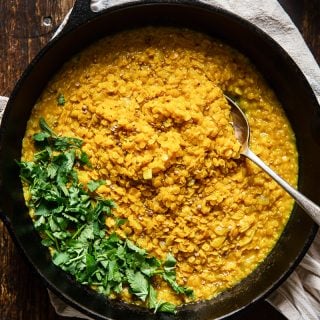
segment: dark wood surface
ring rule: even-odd
[[[45,45],[61,22],[64,16],[73,5],[74,0],[0,0],[0,95],[9,95],[23,70],[40,49]],[[0,320],[56,320],[67,319],[56,315],[49,301],[45,287],[35,274],[29,268],[14,245],[7,231],[0,221]],[[320,63],[320,0],[279,0],[301,32],[306,42],[313,53],[318,63]],[[286,319],[265,302],[259,302],[238,319],[280,320]]]

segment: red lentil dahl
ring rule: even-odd
[[[247,115],[252,129],[251,148],[290,183],[296,184],[298,167],[294,135],[281,107],[274,94],[246,57],[228,46],[203,34],[181,29],[148,27],[143,29],[123,32],[99,41],[74,57],[64,65],[47,87],[36,104],[29,122],[23,143],[23,161],[32,159],[34,152],[31,136],[37,131],[39,118],[43,116],[58,134],[80,137],[93,165],[91,170],[79,172],[80,180],[84,183],[92,179],[106,179],[106,184],[99,187],[98,191],[103,197],[114,199],[117,204],[116,215],[129,220],[118,232],[121,236],[129,238],[160,259],[171,251],[177,259],[177,281],[194,289],[196,299],[209,299],[238,282],[252,272],[271,250],[288,220],[293,204],[291,198],[253,164],[239,157],[239,145],[234,136],[230,120],[230,109],[223,96],[223,91],[235,97]],[[184,303],[164,283],[159,282],[159,298],[177,304]],[[65,104],[57,105],[58,94],[64,94]],[[129,292],[124,292],[123,299],[130,300]],[[106,224],[111,226],[114,220],[107,219]]]

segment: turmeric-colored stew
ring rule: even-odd
[[[142,305],[161,311],[174,312],[175,306],[192,301],[209,299],[233,286],[252,272],[273,248],[287,221],[293,206],[293,200],[255,165],[240,156],[240,146],[235,137],[231,121],[230,108],[223,94],[226,93],[236,99],[248,117],[252,132],[251,146],[254,151],[291,184],[296,185],[298,166],[294,135],[277,98],[251,63],[242,54],[220,41],[190,30],[162,27],[148,27],[116,34],[99,41],[69,60],[50,82],[35,105],[24,136],[21,169],[25,198],[36,226],[52,254],[54,263],[75,276],[77,280],[111,297]]]

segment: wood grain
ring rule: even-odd
[[[74,0],[6,0],[0,2],[0,95],[9,95],[24,69],[42,47],[46,44],[73,4]],[[1,222],[0,230],[0,320],[56,320],[65,318],[57,316],[49,302],[46,289],[42,283],[32,271],[14,245],[10,236]]]
[[[37,53],[47,42],[73,4],[74,0],[0,0],[0,95],[9,95],[24,69]],[[49,301],[45,287],[38,278],[31,270],[14,245],[10,236],[1,222],[0,225],[0,320],[57,320],[66,319],[56,315]],[[320,62],[320,0],[279,0],[298,27],[318,62]],[[265,320],[270,319],[277,320],[285,319],[265,302],[261,302],[253,307],[249,308],[243,316],[236,319],[256,319]]]
[[[75,0],[7,0],[5,1],[0,1],[0,51],[1,55],[0,72],[0,95],[9,95],[12,90],[15,83],[25,68],[37,53],[48,41],[56,29],[60,24],[65,15],[72,6]],[[47,24],[51,19],[51,24]]]

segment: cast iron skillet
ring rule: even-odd
[[[47,82],[64,62],[77,52],[96,39],[121,30],[146,25],[176,25],[202,31],[219,38],[237,48],[250,58],[274,89],[284,107],[296,135],[299,154],[299,189],[307,196],[317,202],[320,192],[320,168],[319,125],[320,121],[319,106],[313,93],[302,73],[284,51],[267,35],[246,21],[223,10],[194,1],[137,1],[109,8],[101,13],[94,13],[89,10],[89,0],[78,0],[63,32],[40,52],[26,70],[12,93],[1,124],[0,162],[1,184],[1,216],[15,241],[33,267],[44,280],[51,290],[77,309],[97,319],[203,319],[223,318],[239,312],[259,299],[264,298],[282,282],[292,271],[302,258],[313,239],[317,228],[310,218],[296,206],[288,223],[279,241],[271,253],[256,270],[239,284],[210,301],[192,304],[179,308],[177,315],[153,314],[147,310],[108,300],[104,297],[76,283],[66,274],[51,263],[47,250],[41,246],[39,237],[33,226],[24,203],[17,165],[14,160],[21,157],[21,143],[32,108]]]

